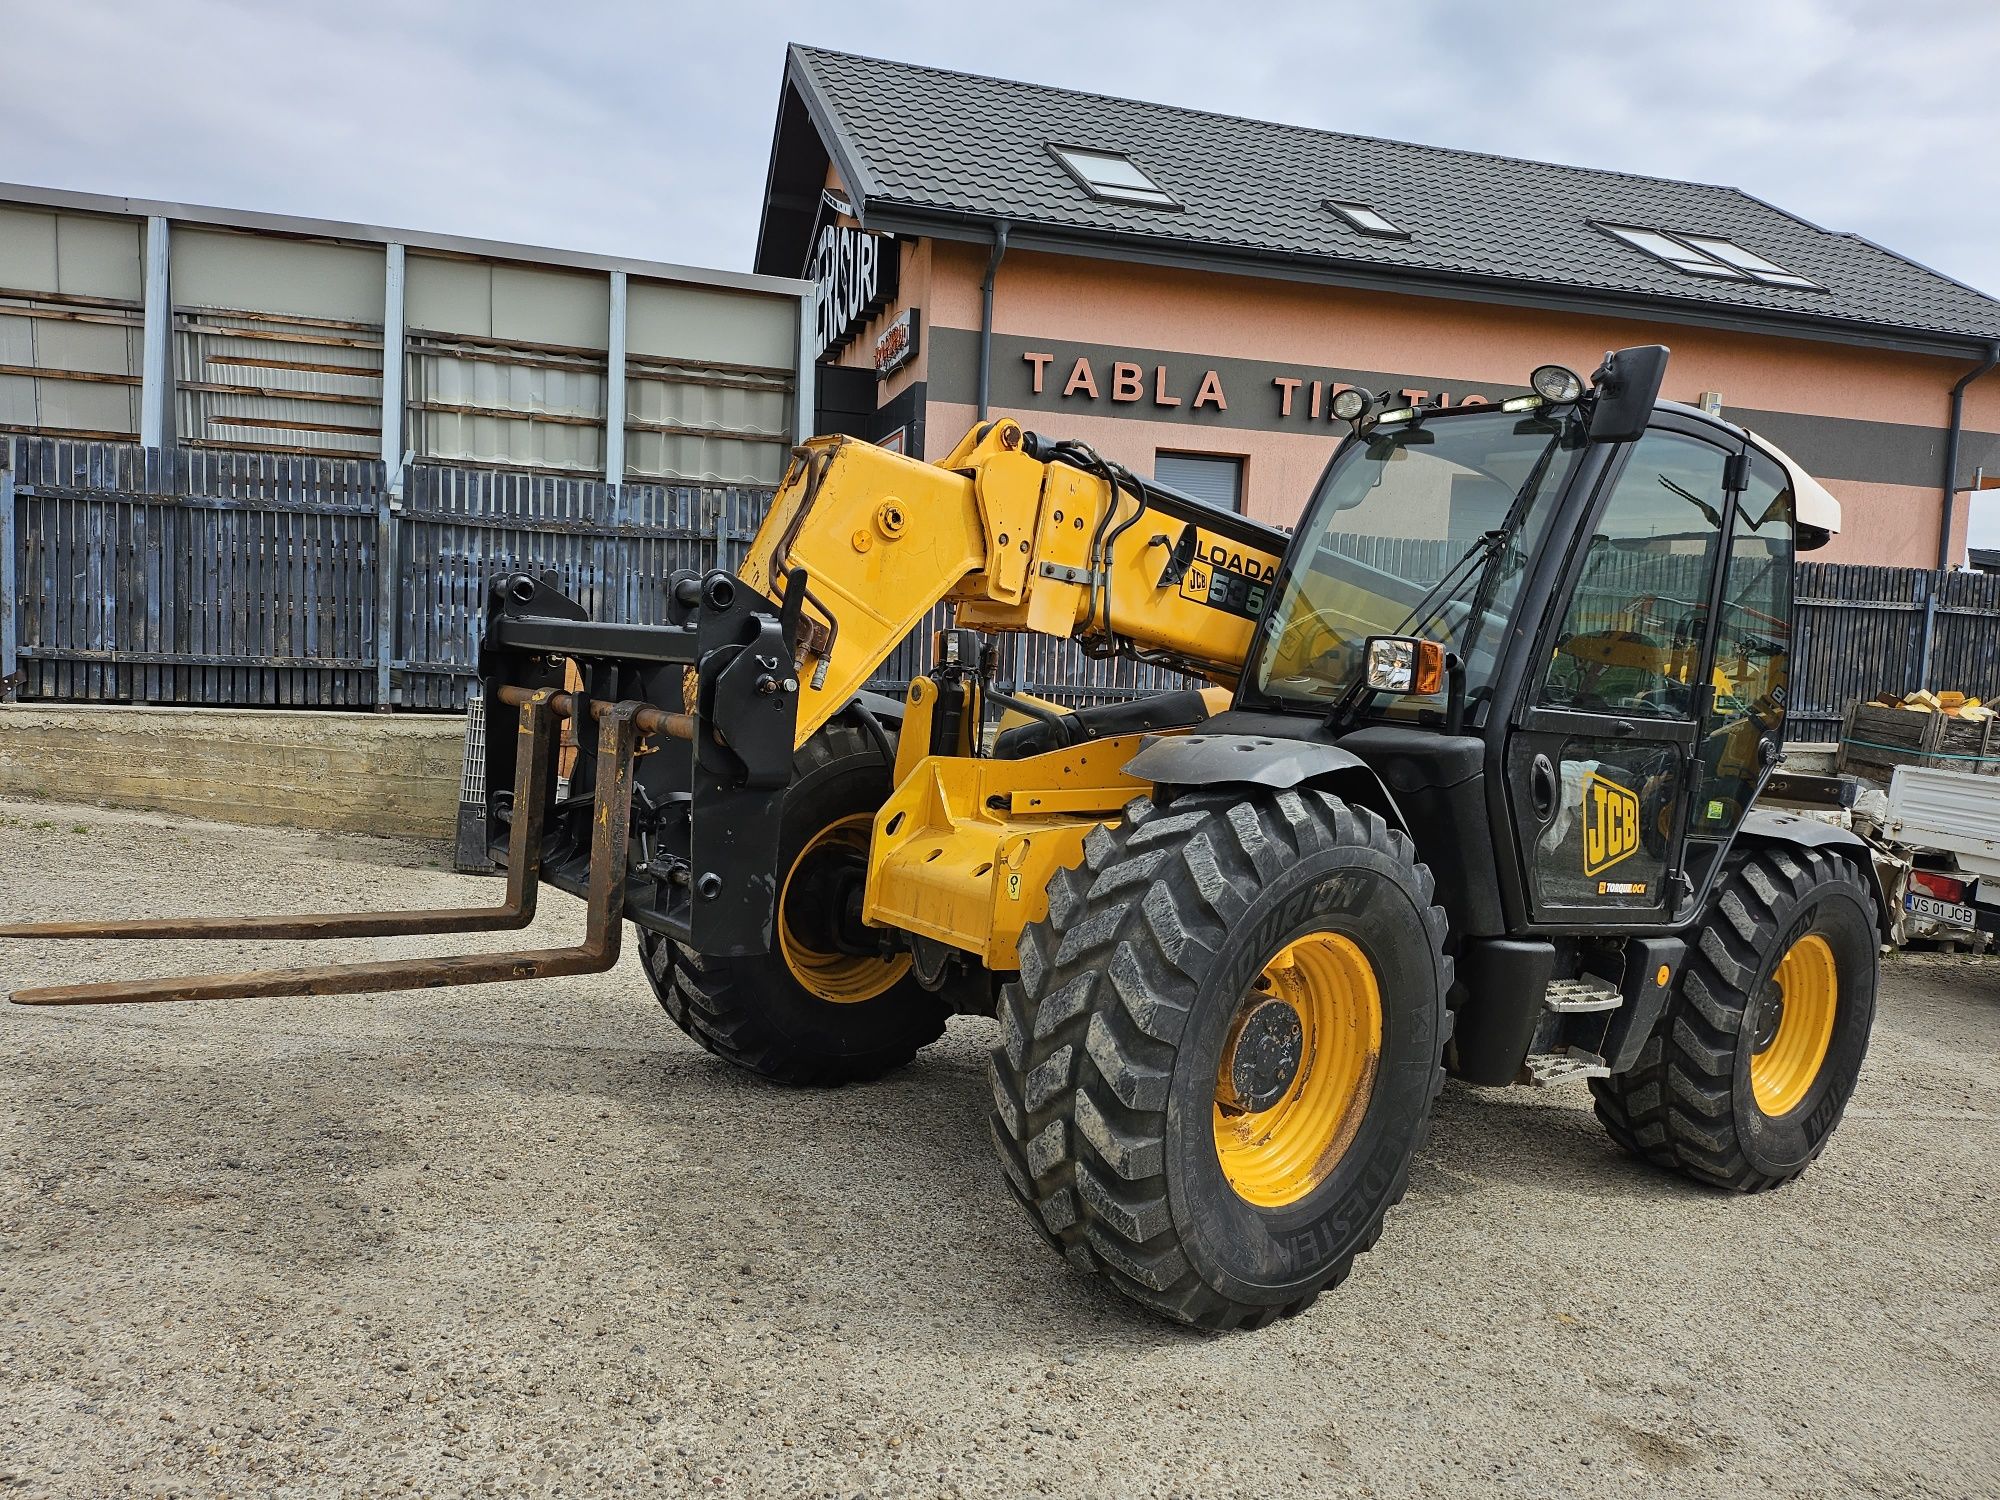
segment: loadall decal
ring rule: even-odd
[[[1584,833],[1583,852],[1585,875],[1595,875],[1637,852],[1640,845],[1640,800],[1638,794],[1594,771],[1585,782],[1583,792]]]
[[[1255,619],[1262,613],[1269,585],[1275,575],[1275,568],[1264,565],[1259,559],[1216,538],[1201,537],[1194,554],[1179,577],[1178,590],[1183,597],[1238,616]]]

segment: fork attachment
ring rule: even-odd
[[[620,955],[634,758],[640,736],[649,729],[676,730],[657,708],[631,701],[596,706],[599,726],[585,940],[575,946],[25,989],[14,992],[12,1002],[25,1005],[127,1004],[230,998],[323,995],[489,983],[600,972],[612,968]],[[0,937],[33,939],[234,938],[254,937],[309,939],[514,930],[528,925],[535,915],[557,693],[545,688],[519,694],[519,732],[505,899],[498,907],[287,916],[161,919],[94,923],[62,922],[0,925]]]
[[[0,939],[314,939],[518,930],[533,921],[539,884],[548,883],[587,902],[587,933],[579,946],[23,989],[11,998],[26,1005],[118,1004],[270,996],[323,995],[499,982],[600,972],[616,964],[625,920],[714,956],[767,952],[772,930],[780,817],[792,774],[798,684],[791,640],[798,618],[722,570],[674,576],[662,626],[594,622],[545,575],[511,574],[492,580],[478,666],[489,725],[518,709],[519,734],[493,733],[485,744],[489,848],[507,870],[506,898],[497,906],[449,910],[0,924]],[[555,724],[571,721],[581,756],[566,787],[556,777]],[[565,665],[576,667],[582,687],[564,692]],[[804,573],[794,571],[788,598],[804,598]]]

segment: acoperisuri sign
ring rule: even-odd
[[[1185,413],[1230,412],[1233,397],[1241,413],[1246,403],[1256,407],[1258,416],[1284,422],[1335,421],[1330,412],[1331,397],[1352,382],[1276,367],[1255,367],[1247,374],[1239,360],[1209,364],[1183,360],[1131,359],[1028,349],[1021,353],[1029,374],[1029,393],[1046,404],[1073,405],[1101,402],[1168,421]],[[1407,387],[1393,393],[1411,401],[1431,401],[1447,406],[1483,404],[1492,399],[1476,389],[1436,390]]]
[[[862,321],[896,294],[899,259],[895,242],[888,237],[829,222],[821,227],[811,268],[816,287],[816,357],[847,342]]]

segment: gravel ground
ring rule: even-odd
[[[715,1063],[670,1027],[630,958],[610,976],[473,991],[77,1012],[6,1010],[0,1228],[0,1486],[34,1494],[339,1495],[677,1491],[739,1495],[1470,1495],[1992,1495],[2000,1491],[2000,1356],[1994,1251],[2000,1243],[2000,962],[1896,959],[1861,1086],[1828,1155],[1794,1187],[1750,1200],[1703,1192],[1623,1159],[1595,1126],[1581,1090],[1483,1092],[1449,1085],[1406,1201],[1349,1284],[1300,1318],[1257,1334],[1204,1337],[1146,1320],[1047,1253],[1005,1191],[984,1133],[986,1022],[961,1021],[908,1072],[869,1088],[810,1094],[764,1085]],[[0,912],[16,917],[486,902],[493,885],[450,875],[431,847],[0,801]],[[283,963],[249,945],[0,945],[0,984]],[[570,941],[581,908],[555,895],[536,940]],[[338,945],[351,955],[422,951],[387,941]]]

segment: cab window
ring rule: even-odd
[[[1630,717],[1685,719],[1694,714],[1713,574],[1721,548],[1726,452],[1710,443],[1678,433],[1654,429],[1638,440],[1589,537],[1583,567],[1565,610],[1538,698],[1544,706]]]
[[[1755,793],[1769,758],[1781,737],[1788,696],[1793,608],[1793,498],[1789,481],[1780,466],[1757,453],[1732,526],[1722,611],[1716,634],[1710,708],[1704,722],[1701,752],[1704,774],[1692,827],[1696,834],[1735,828]]]

